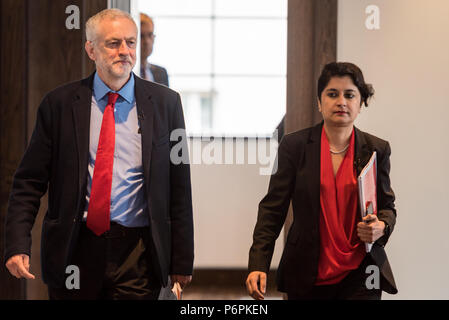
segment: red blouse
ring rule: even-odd
[[[321,137],[321,172],[320,201],[321,205],[320,216],[320,254],[317,279],[315,285],[326,285],[339,283],[352,270],[358,268],[360,264],[365,256],[365,247],[357,235],[358,209],[358,196],[356,172],[353,164],[355,144],[354,139],[354,129],[351,136],[349,147],[335,177],[334,176],[329,143],[323,126]]]

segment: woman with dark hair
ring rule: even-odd
[[[289,232],[277,273],[278,290],[287,293],[289,299],[380,299],[382,290],[392,294],[397,293],[396,285],[384,248],[394,228],[396,218],[395,197],[390,185],[390,147],[388,142],[357,129],[354,124],[363,104],[368,107],[368,101],[374,93],[372,86],[366,83],[360,69],[355,64],[333,62],[325,66],[318,81],[318,108],[324,120],[316,126],[285,135],[278,148],[278,167],[271,177],[267,195],[261,200],[249,256],[249,274],[246,281],[247,291],[254,299],[263,299],[275,242],[282,228],[291,200],[293,211],[293,222]],[[359,208],[357,178],[375,150],[377,154],[377,214],[367,215],[362,221]],[[371,251],[366,254],[365,243],[373,243]]]

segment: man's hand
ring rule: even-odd
[[[254,271],[249,274],[247,278],[246,283],[247,290],[250,296],[257,300],[263,300],[266,289],[267,273],[258,271]]]
[[[191,282],[192,278],[192,276],[190,275],[179,275],[173,274],[175,275],[170,275],[171,282],[172,288],[175,282],[177,282],[180,284],[181,288],[182,289],[183,289]]]
[[[374,242],[384,235],[385,223],[382,221],[378,220],[377,216],[373,214],[369,214],[363,218],[363,222],[359,222],[357,225],[357,232],[359,237],[363,242],[370,243]]]
[[[6,263],[6,266],[11,274],[17,278],[35,279],[35,276],[29,272],[30,267],[29,260],[29,256],[25,254],[20,254],[12,256]]]

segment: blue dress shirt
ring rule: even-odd
[[[88,176],[86,203],[84,214],[84,221],[87,215],[96,155],[103,115],[108,99],[107,92],[117,92],[119,96],[115,104],[114,114],[115,120],[115,143],[111,198],[111,220],[128,227],[149,226],[149,219],[145,209],[147,205],[144,196],[144,181],[142,160],[141,137],[137,113],[134,89],[135,85],[134,75],[132,73],[127,83],[118,91],[111,90],[100,78],[96,72],[94,77],[92,103],[91,108]]]

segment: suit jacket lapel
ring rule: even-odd
[[[154,110],[153,103],[151,99],[151,94],[145,85],[145,82],[139,78],[140,77],[135,76],[135,90],[136,104],[138,116],[139,124],[141,130],[142,148],[142,156],[144,175],[144,179],[146,182],[148,188],[149,186],[150,164],[152,148]]]
[[[154,82],[159,83],[160,83],[161,79],[158,68],[157,69],[154,65],[150,64],[150,68],[153,75],[154,81]]]
[[[89,143],[90,123],[92,96],[92,89],[94,74],[92,74],[89,78],[83,79],[80,86],[76,92],[72,105],[72,109],[77,146],[78,161],[79,169],[79,188],[80,194],[83,194],[83,187],[85,186],[88,167],[89,151]]]
[[[320,192],[320,156],[321,138],[321,134],[323,123],[323,121],[312,129],[305,147],[305,165],[308,169],[307,171],[305,180],[310,185],[307,189],[309,193],[309,199],[311,199],[312,211],[313,213],[317,213],[316,218],[320,219],[319,218]]]
[[[355,144],[354,165],[356,169],[357,175],[357,176],[360,174],[364,167],[368,162],[372,154],[372,151],[369,145],[367,144],[364,133],[360,130],[354,126],[355,134]]]

